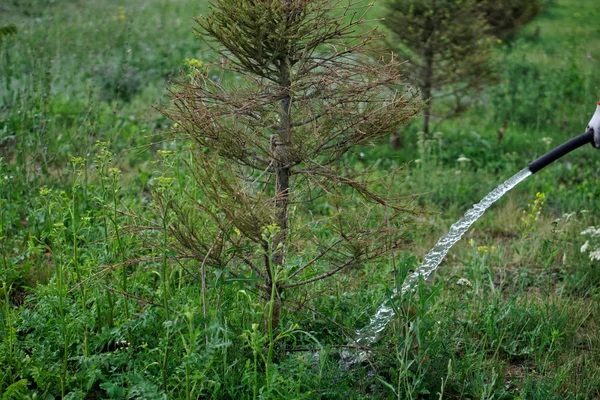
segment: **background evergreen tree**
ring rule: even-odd
[[[217,0],[209,15],[197,19],[199,34],[219,56],[217,64],[205,66],[198,63],[173,91],[173,107],[166,113],[177,123],[176,136],[191,143],[191,169],[202,198],[171,204],[177,216],[173,229],[181,252],[195,258],[205,266],[228,270],[253,282],[262,291],[269,328],[277,326],[283,300],[314,295],[307,286],[340,272],[380,258],[405,245],[405,219],[409,199],[388,198],[385,178],[373,179],[373,171],[349,165],[357,160],[350,150],[383,138],[418,112],[419,106],[410,93],[396,90],[400,85],[399,64],[394,60],[384,63],[362,53],[376,32],[365,27],[363,17],[369,8],[356,1],[318,0]]]
[[[490,27],[489,32],[502,39],[509,39],[516,34],[519,29],[537,16],[542,9],[542,3],[538,0],[478,0],[478,5]]]
[[[17,33],[17,29],[16,25],[12,24],[11,24],[4,26],[0,26],[0,45],[1,47],[4,37],[5,37],[16,34]]]
[[[418,83],[423,99],[427,101],[423,116],[423,131],[429,135],[434,99],[450,99],[451,109],[445,112],[446,116],[458,114],[464,109],[466,103],[481,87],[494,79],[491,48],[491,38],[488,33],[489,27],[475,0],[385,0],[384,4],[387,11],[384,22],[390,33],[385,41],[387,46],[400,56],[398,58],[410,60],[405,64],[408,75]]]

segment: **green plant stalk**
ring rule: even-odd
[[[68,352],[69,344],[67,319],[65,313],[65,292],[64,269],[62,264],[62,260],[60,256],[60,250],[57,256],[57,251],[53,251],[53,255],[56,268],[57,282],[59,294],[59,312],[61,319],[61,330],[63,337],[63,361],[61,369],[61,376],[60,380],[61,390],[61,395],[64,399],[66,389],[66,385],[68,361]]]
[[[448,372],[445,379],[441,377],[441,384],[439,392],[438,391],[439,396],[439,400],[442,400],[445,389],[445,387],[451,375],[452,371],[452,358],[450,358],[448,364]]]
[[[72,249],[72,261],[74,265],[75,269],[77,282],[80,288],[83,309],[85,309],[86,301],[85,286],[83,283],[82,275],[79,263],[79,256],[77,240],[78,239],[79,227],[77,219],[77,213],[75,205],[76,201],[75,197],[76,179],[76,173],[74,170],[73,175],[72,185],[71,202],[70,209],[69,209],[71,220],[73,234]]]
[[[185,369],[185,375],[186,395],[186,400],[190,400],[192,399],[191,395],[190,380],[190,374],[189,365],[186,364]]]
[[[103,211],[103,217],[104,239],[105,237],[104,245],[105,259],[108,255],[108,237],[109,239],[108,230],[108,219],[107,215]],[[105,176],[103,172],[104,167],[102,165],[100,176],[102,196],[103,196],[103,201],[105,200],[104,198],[106,195],[106,189],[104,181],[104,176]]]
[[[114,325],[114,303],[113,294],[110,290],[106,289],[107,296],[107,300],[109,307],[109,311],[108,309],[109,315],[108,325],[111,329]]]
[[[185,368],[185,378],[186,396],[186,400],[191,400],[190,385],[190,374],[189,367],[188,363],[186,363]],[[184,343],[184,347],[186,351],[186,355],[189,356],[190,352],[191,342],[191,338],[193,337],[192,322],[188,320],[188,328],[190,341],[186,345],[185,340],[185,338],[182,338],[182,339]]]
[[[189,338],[187,344],[184,336],[182,334],[182,338],[186,352],[186,357],[191,357],[195,350],[197,345],[197,333],[194,327],[193,319],[193,315],[190,311],[186,313],[186,318],[188,326],[188,334]],[[195,386],[195,384],[193,388],[191,385],[190,368],[188,363],[186,363],[185,368],[186,399],[186,400],[190,400],[193,398],[193,394]]]
[[[85,287],[79,263],[79,254],[77,240],[78,239],[79,227],[77,220],[75,202],[76,175],[74,170],[73,176],[71,201],[70,214],[73,232],[72,233],[73,238],[72,247],[72,261],[74,265],[76,274],[77,284],[79,284],[81,295],[81,303],[82,311],[85,311],[87,302]],[[86,357],[89,355],[88,340],[88,326],[86,325],[84,329],[84,335],[83,352]]]
[[[119,254],[119,257],[123,266],[122,269],[122,291],[127,294],[127,267],[126,267],[124,250],[120,233],[118,222],[118,209],[117,194],[118,190],[116,181],[118,177],[114,176],[112,178],[111,186],[113,209],[113,213],[111,219],[114,227],[115,233],[117,240],[117,246]],[[125,307],[125,315],[126,319],[129,319],[129,306],[128,301],[125,296],[123,300]]]
[[[65,312],[65,298],[66,294],[65,277],[65,269],[63,264],[63,260],[61,256],[66,250],[63,242],[65,230],[63,225],[59,233],[59,227],[53,225],[53,200],[49,199],[46,208],[47,217],[52,230],[52,246],[47,246],[52,255],[55,267],[55,272],[58,295],[58,311],[60,318],[61,331],[63,338],[63,346],[62,363],[60,375],[60,381],[61,395],[64,399],[66,389],[69,340],[67,319]],[[59,237],[62,233],[63,237]]]
[[[399,280],[397,265],[396,260],[396,253],[395,251],[391,253],[391,257],[394,276],[395,288],[396,292],[399,293],[401,292],[401,284],[402,284]],[[389,211],[388,207],[386,205],[385,209],[385,213],[386,223],[388,230],[389,231],[391,231],[391,225]],[[391,240],[392,236],[390,234],[390,242],[392,241]],[[390,248],[391,246],[391,242],[390,244]]]
[[[8,345],[8,360],[15,360],[14,353],[15,355],[14,329],[12,319],[9,294],[10,292],[10,287],[7,287],[5,282],[3,287],[5,294],[3,304],[3,313],[5,316],[4,320],[6,321],[5,334],[5,339]],[[9,361],[8,366],[8,371],[7,371],[11,381],[15,380],[14,379],[13,372],[13,363]]]
[[[207,253],[202,263],[201,268],[201,288],[203,315],[204,320],[205,338],[205,342],[208,347],[208,343],[209,344],[207,318],[208,314],[207,307],[207,296],[206,273],[206,263],[207,259],[212,251],[213,247],[211,247]]]
[[[84,177],[83,182],[84,205],[83,209],[86,210],[88,209],[88,195],[89,197],[88,188],[89,177],[88,174],[88,169],[87,165],[88,159],[86,159],[83,166]]]
[[[169,288],[167,273],[167,237],[167,208],[165,208],[162,220],[163,224],[163,238],[162,245],[162,263],[163,297],[163,303],[167,317],[169,315],[168,300],[169,299],[168,292],[168,286]]]
[[[548,349],[545,353],[544,355],[544,359],[542,363],[541,368],[542,372],[546,372],[545,371],[549,366],[550,365],[549,360],[555,351],[555,347],[554,345],[558,337],[558,332],[557,330],[553,330],[551,334],[550,345],[549,343]]]
[[[253,400],[257,400],[258,386],[258,354],[257,349],[254,349],[253,352],[254,381],[253,390]]]
[[[105,170],[105,163],[104,159],[100,159],[100,164],[98,170],[100,179],[103,206],[105,204],[106,194],[107,191],[105,183],[105,179],[106,175]],[[108,240],[109,236],[108,231],[108,218],[105,211],[104,213],[104,206],[102,215],[103,219],[104,241],[104,246],[103,244],[105,260],[108,258]],[[114,302],[112,298],[112,292],[109,290],[107,290],[107,300],[109,307],[109,319],[108,324],[111,328],[114,324]],[[101,148],[101,153],[105,150]]]
[[[5,222],[4,206],[3,203],[0,203],[0,241],[2,252],[2,257],[4,270],[8,272],[8,264],[5,245],[5,241],[9,232],[6,232],[7,226]]]
[[[222,359],[223,361],[223,372],[222,370],[223,376],[226,376],[227,371],[228,353],[228,346],[223,346],[223,351],[222,349],[223,355]],[[225,319],[225,324],[227,324],[227,319]]]
[[[410,360],[409,350],[412,343],[410,339],[410,329],[408,324],[404,324],[404,328],[406,331],[402,348],[400,352],[398,352],[398,348],[396,346],[396,355],[399,362],[401,366],[398,369],[398,381],[396,394],[400,400],[402,391],[402,384],[404,383],[407,393],[405,393],[406,398],[411,399],[413,398],[412,393],[413,388],[409,381],[409,369],[413,361]]]
[[[271,271],[271,292],[269,304],[269,312],[267,324],[268,328],[269,347],[268,350],[267,357],[265,361],[266,379],[267,390],[270,390],[271,363],[274,349],[274,341],[273,316],[275,301],[277,295],[276,288],[277,278],[275,269],[273,264],[271,255],[269,255],[268,260]]]
[[[171,328],[167,327],[166,336],[166,338],[163,361],[161,367],[161,373],[163,390],[166,392],[167,390],[167,362],[169,354],[169,339],[170,329]]]

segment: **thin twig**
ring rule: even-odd
[[[106,285],[102,285],[105,289],[110,291],[114,293],[120,294],[126,297],[128,297],[142,303],[149,304],[159,307],[163,308],[165,306],[164,305],[145,299],[135,296],[129,293],[118,290],[110,287]]]
[[[333,275],[357,261],[359,261],[353,258],[340,266],[328,272],[307,280],[291,283],[284,285],[283,284],[283,288],[289,288],[294,287],[301,286],[321,280]]]
[[[287,278],[291,279],[307,268],[313,264],[325,255],[334,247],[338,244],[343,241],[343,239],[339,239],[331,245],[326,249],[325,249],[319,254],[313,258],[313,259],[293,273]]]

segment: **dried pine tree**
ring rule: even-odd
[[[196,68],[173,89],[173,106],[165,113],[177,123],[176,136],[192,143],[192,176],[202,195],[191,203],[172,203],[177,216],[173,229],[181,252],[200,261],[204,267],[223,268],[256,281],[270,307],[266,316],[271,327],[278,325],[281,302],[295,294],[289,294],[353,266],[358,266],[386,255],[405,244],[402,217],[406,215],[409,199],[387,199],[384,178],[374,183],[368,178],[374,171],[364,169],[361,174],[350,164],[353,154],[348,154],[355,146],[367,145],[385,136],[418,113],[420,106],[411,92],[398,92],[399,64],[394,60],[383,63],[362,53],[376,34],[375,30],[367,28],[363,17],[367,9],[358,1],[320,0],[216,0],[209,15],[198,18],[198,33],[221,58],[215,65]],[[217,68],[222,70],[218,79],[212,71]]]

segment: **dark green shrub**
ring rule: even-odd
[[[99,86],[101,98],[105,101],[122,100],[128,102],[141,90],[144,80],[141,72],[137,69],[128,65],[119,66],[107,64],[105,65],[99,65],[93,68],[94,79]]]

